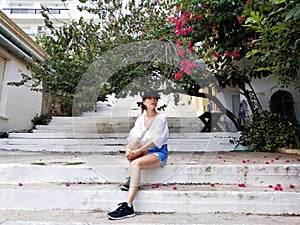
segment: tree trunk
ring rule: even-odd
[[[193,96],[197,97],[206,98],[210,100],[216,104],[216,105],[220,110],[222,112],[229,118],[231,119],[231,120],[234,124],[237,130],[241,131],[241,127],[239,122],[236,116],[223,105],[218,98],[210,94],[204,93],[200,93],[201,92],[197,93],[193,93]]]

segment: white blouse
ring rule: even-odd
[[[147,130],[145,126],[145,116],[144,114],[138,117],[133,128],[130,130],[129,137],[126,139],[129,141],[135,138],[139,139],[142,143],[142,144],[146,144],[150,141],[152,141],[157,148],[161,148],[164,145],[168,143],[169,130],[168,127],[166,116],[163,114],[159,113],[154,119],[149,129]]]

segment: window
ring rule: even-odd
[[[270,107],[272,112],[277,113],[279,113],[294,121],[295,119],[294,104],[292,96],[289,92],[280,90],[274,93],[271,98],[271,103]]]

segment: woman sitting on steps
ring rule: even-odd
[[[140,174],[142,169],[147,169],[166,166],[168,155],[167,141],[168,142],[169,131],[167,121],[165,115],[157,112],[156,109],[159,97],[158,93],[151,91],[146,93],[142,96],[142,100],[141,106],[142,114],[136,121],[134,126],[129,133],[128,142],[125,155],[130,163],[131,175],[129,187],[124,185],[122,189],[128,190],[127,201],[117,205],[119,206],[116,210],[107,213],[108,218],[115,220],[127,218],[136,216],[135,215],[133,207],[133,202],[138,190],[140,183]]]

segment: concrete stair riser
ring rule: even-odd
[[[269,166],[259,165],[209,165],[205,166],[197,165],[168,165],[163,169],[155,169],[142,171],[141,183],[146,184],[153,184],[157,183],[164,184],[170,184],[174,183],[185,184],[230,184],[235,185],[242,183],[253,186],[258,186],[267,188],[270,185],[280,184],[289,186],[290,184],[299,185],[299,179],[300,165],[291,165],[278,164]],[[125,181],[125,177],[129,176],[130,172],[128,166],[116,165],[105,165],[101,166],[97,165],[48,165],[2,164],[0,168],[0,184],[17,183],[81,183],[121,183]]]
[[[265,192],[257,191],[257,189],[248,187],[247,189],[240,188],[232,191],[212,190],[205,190],[200,187],[193,190],[161,190],[157,189],[153,190],[140,190],[136,198],[135,205],[136,212],[162,212],[166,213],[177,212],[183,213],[212,212],[252,213],[259,214],[271,214],[275,215],[284,214],[299,214],[299,206],[298,193],[294,192],[281,192],[269,191]],[[98,185],[85,187],[84,185],[75,185],[68,187],[61,185],[50,185],[43,186],[34,184],[30,186],[16,187],[1,187],[0,192],[2,199],[0,203],[0,210],[14,209],[15,210],[32,210],[36,209],[43,210],[59,209],[66,210],[101,210],[105,211],[114,209],[119,202],[125,199],[128,193],[116,190],[114,191],[111,186],[102,186]]]

